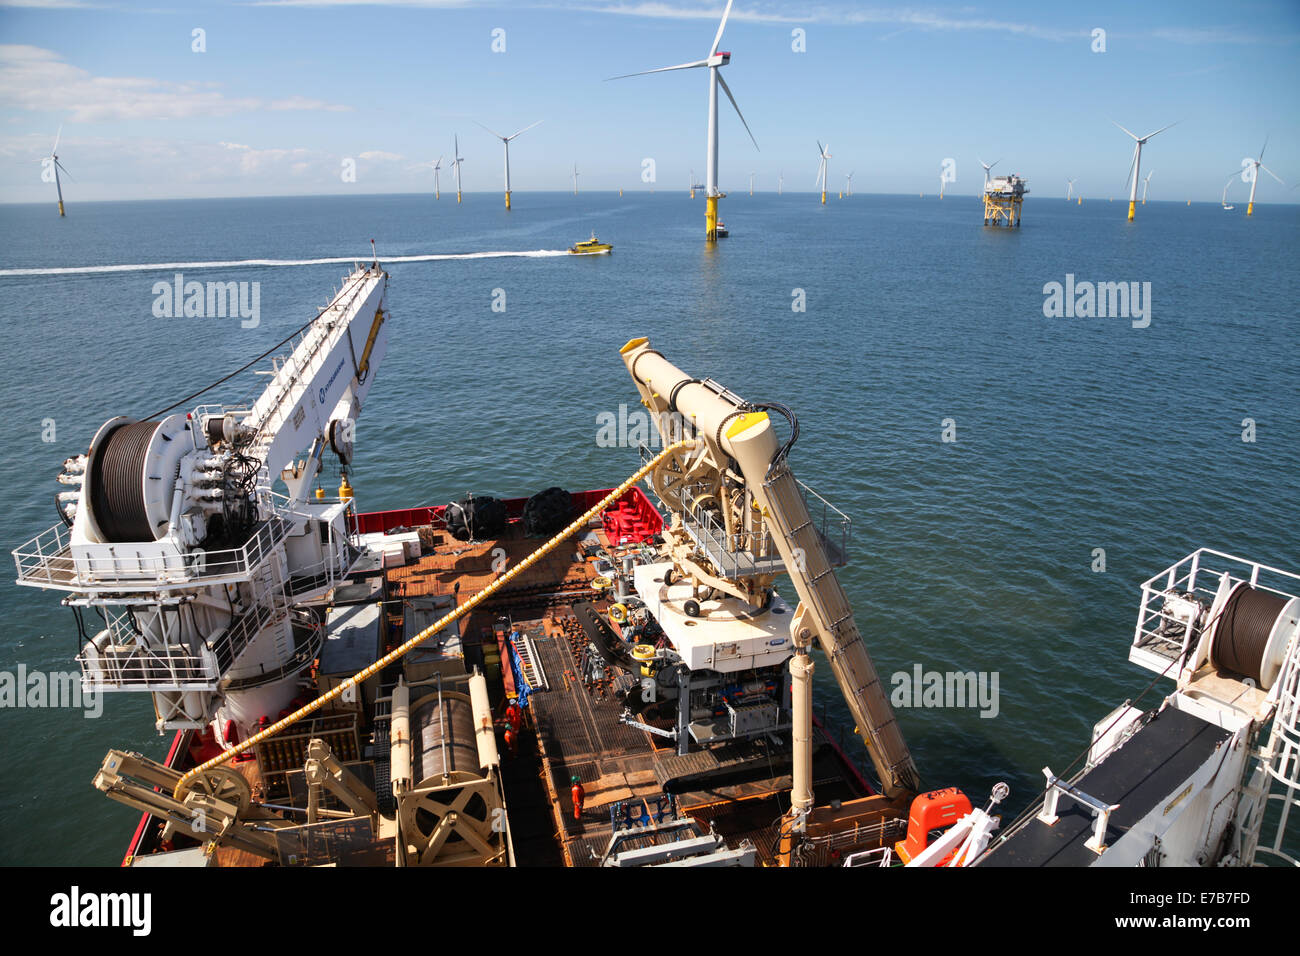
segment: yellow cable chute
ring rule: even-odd
[[[699,439],[687,439],[666,446],[636,472],[532,554],[439,620],[364,669],[298,710],[232,748],[186,772],[175,785],[173,797],[179,800],[184,789],[193,779],[285,729],[366,680],[472,610],[565,541],[647,475],[664,460],[676,452],[697,447]]]

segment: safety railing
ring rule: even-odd
[[[1130,658],[1160,672],[1164,663],[1184,658],[1197,634],[1188,622],[1189,597],[1207,610],[1212,606],[1224,574],[1228,576],[1230,587],[1242,582],[1288,599],[1300,594],[1300,575],[1220,552],[1203,548],[1193,552],[1141,584],[1142,594]]]
[[[105,608],[106,635],[86,644],[76,658],[82,672],[83,685],[106,691],[214,691],[219,677],[213,659],[179,641],[163,639],[155,643],[139,631],[130,609],[114,610],[111,606]]]
[[[709,559],[722,577],[731,578],[783,572],[784,565],[769,533],[727,532],[718,513],[712,509],[699,508],[682,514],[683,526],[694,542]],[[806,484],[796,479],[806,509],[825,546],[830,564],[835,568],[846,565],[852,530],[852,519]],[[691,483],[680,488],[681,499],[688,502],[711,491],[706,483]],[[643,465],[655,453],[642,443],[638,449]]]
[[[43,586],[59,586],[75,578],[76,570],[70,551],[71,529],[61,522],[11,551],[16,563],[18,583]]]
[[[154,542],[87,544],[74,554],[68,529],[60,523],[13,550],[20,584],[76,591],[98,589],[129,590],[153,590],[247,578],[256,571],[287,535],[290,524],[274,514],[257,528],[240,547],[209,551],[198,549],[183,551],[166,539]]]

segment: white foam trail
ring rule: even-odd
[[[346,256],[326,258],[290,260],[278,259],[256,259],[198,262],[135,264],[0,270],[0,277],[39,276],[118,273],[150,271],[183,271],[201,269],[260,267],[286,267],[331,264],[349,264],[364,263],[370,260],[369,256]],[[496,251],[450,254],[433,254],[381,257],[381,264],[510,257],[541,258],[569,255],[567,250],[533,250],[529,251]]]

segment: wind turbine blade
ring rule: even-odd
[[[56,154],[59,141],[61,137],[61,123],[56,133],[56,139],[55,139],[51,154],[52,155]]]
[[[1281,179],[1275,174],[1261,163],[1258,167],[1266,172],[1281,184],[1285,186],[1285,182]]]
[[[759,150],[758,145],[744,118],[728,85],[719,72],[717,75],[718,82],[737,113],[757,150]]]
[[[539,125],[542,121],[538,121],[518,131],[505,139],[512,140],[527,131]]]
[[[509,138],[503,136],[487,127],[483,124],[477,121],[473,121],[478,125],[499,139],[506,140]]]
[[[728,0],[710,51],[710,57],[716,53],[722,37],[732,4],[733,0]]]
[[[825,149],[819,141],[817,141],[818,148],[819,152],[819,156],[825,157]]]
[[[1134,169],[1139,153],[1140,147],[1136,146],[1131,162],[1130,168],[1126,176],[1124,188],[1128,188],[1133,177],[1134,173]]]
[[[707,66],[707,60],[700,60],[698,61],[633,73],[615,76],[606,78],[607,81],[662,72]]]
[[[1113,120],[1109,121],[1128,134],[1132,138],[1136,141],[1140,138],[1126,128],[1119,124]]]
[[[1257,157],[1256,156],[1257,161],[1262,162],[1262,158],[1267,145],[1268,140],[1268,136],[1266,133],[1266,138],[1262,147]]]
[[[75,181],[75,180],[66,169],[59,160],[55,159],[55,164],[64,174],[68,176],[69,179]]]
[[[1168,124],[1168,125],[1159,129],[1154,132],[1147,135],[1144,139],[1148,140],[1153,137],[1159,133],[1164,131],[1170,128],[1175,125],[1176,125],[1181,121],[1177,121],[1174,123]]]

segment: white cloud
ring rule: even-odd
[[[28,45],[0,44],[0,98],[12,108],[63,113],[73,122],[132,119],[179,119],[204,116],[222,116],[262,110],[347,110],[351,108],[297,95],[269,101],[254,97],[227,97],[212,83],[180,83],[139,77],[101,77],[67,63],[54,51]]]
[[[402,155],[383,151],[372,150],[360,153],[359,157],[364,160],[378,162],[386,162],[399,161],[405,158]]]

